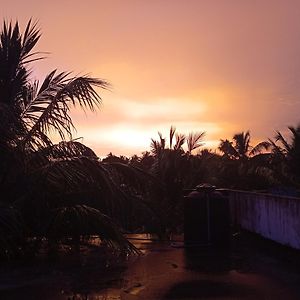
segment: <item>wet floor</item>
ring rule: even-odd
[[[135,236],[136,240],[131,239],[142,251],[144,255],[132,257],[127,261],[123,261],[113,267],[97,264],[97,257],[90,261],[87,258],[84,264],[72,264],[63,270],[57,267],[36,269],[29,267],[23,271],[15,270],[13,274],[9,272],[5,276],[2,269],[0,279],[0,299],[43,299],[64,300],[71,299],[126,300],[143,299],[147,300],[172,299],[300,299],[300,271],[294,267],[292,261],[288,262],[267,253],[260,248],[244,242],[233,246],[231,251],[218,251],[205,247],[194,247],[184,248],[182,242],[159,242],[147,240],[148,236]]]

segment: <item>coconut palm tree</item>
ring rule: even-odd
[[[229,187],[236,188],[250,189],[257,188],[264,188],[275,183],[275,179],[271,176],[272,172],[270,164],[270,155],[271,154],[264,152],[270,148],[270,143],[266,141],[261,142],[254,146],[250,144],[251,140],[250,131],[234,134],[232,141],[226,139],[221,141],[218,149],[223,153],[223,160],[221,164],[220,177],[224,185]]]
[[[284,137],[280,131],[277,131],[274,139],[269,139],[268,143],[269,142],[272,148],[273,155],[272,160],[274,167],[277,171],[277,174],[281,174],[281,180],[286,184],[291,183],[295,185],[299,186],[300,180],[300,168],[299,170],[300,162],[300,124],[296,127],[290,126],[288,128],[290,132],[291,136],[288,138]]]
[[[250,133],[248,130],[247,132],[243,132],[235,134],[233,137],[233,141],[229,141],[228,139],[224,140],[221,139],[220,145],[219,146],[219,150],[226,156],[232,159],[247,159],[254,156],[259,153],[260,153],[264,150],[268,150],[270,145],[268,142],[261,142],[256,145],[257,146],[252,147],[250,144]]]
[[[95,88],[107,89],[110,85],[105,80],[84,76],[73,76],[69,73],[53,71],[41,82],[30,80],[30,64],[44,58],[33,50],[40,38],[40,32],[36,24],[30,20],[22,34],[18,22],[14,24],[4,22],[0,37],[0,156],[0,188],[1,192],[0,211],[0,253],[5,255],[21,248],[18,240],[41,239],[45,238],[58,240],[69,238],[74,240],[93,234],[97,234],[110,245],[126,251],[134,251],[134,247],[124,239],[117,227],[109,216],[114,217],[117,204],[113,202],[117,194],[125,197],[114,179],[92,150],[73,139],[74,124],[70,114],[71,107],[78,107],[84,110],[95,111],[101,103],[101,99]],[[52,142],[51,135],[55,131],[61,138],[62,142],[56,145]],[[11,246],[18,243],[18,247]]]
[[[176,128],[172,125],[169,132],[169,143],[159,131],[159,140],[152,139],[151,146],[151,151],[153,158],[153,162],[149,172],[160,181],[159,186],[153,181],[149,190],[150,204],[159,216],[162,231],[167,234],[176,231],[182,223],[182,205],[183,189],[190,188],[193,183],[190,179],[190,174],[195,174],[196,158],[193,158],[192,152],[203,145],[204,132],[196,133],[191,133],[187,136],[176,132]],[[195,177],[193,180],[197,180]]]

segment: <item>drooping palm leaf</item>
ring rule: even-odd
[[[28,132],[22,141],[23,147],[26,143],[36,139],[40,140],[41,136],[40,133],[46,134],[52,130],[56,131],[64,141],[67,137],[72,140],[72,130],[74,129],[74,125],[70,116],[70,106],[78,106],[83,109],[88,109],[93,110],[101,104],[101,99],[94,89],[94,87],[108,88],[108,84],[106,81],[98,79],[83,76],[81,77],[69,78],[67,73],[60,73],[56,76],[54,71],[47,76],[38,92],[22,113],[22,117],[28,128]],[[41,142],[46,143],[43,139]]]
[[[139,251],[121,234],[120,230],[108,216],[96,209],[85,205],[76,205],[72,206],[60,207],[53,210],[53,218],[48,230],[49,237],[50,236],[58,238],[77,237],[88,235],[99,235],[102,241],[109,246],[117,250],[128,253],[138,253]]]
[[[42,189],[41,191],[45,199],[59,196],[60,202],[68,204],[73,203],[86,203],[86,197],[83,195],[93,195],[94,200],[93,204],[95,208],[100,208],[107,214],[121,221],[123,216],[127,210],[132,210],[131,196],[126,194],[120,187],[120,183],[111,168],[111,164],[100,162],[97,158],[93,157],[79,156],[80,157],[65,156],[53,159],[53,154],[51,154],[51,158],[30,175],[33,179]]]
[[[68,141],[62,141],[57,144],[52,145],[49,147],[40,150],[41,154],[45,155],[51,159],[55,159],[79,157],[85,157],[92,158],[97,160],[98,158],[94,151],[90,148],[79,142],[78,141],[79,138],[76,139]]]
[[[257,145],[253,147],[249,153],[250,156],[256,155],[260,153],[265,150],[269,150],[271,146],[270,142],[268,141],[264,141],[257,144]]]

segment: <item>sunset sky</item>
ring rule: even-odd
[[[150,139],[160,131],[167,136],[170,125],[174,125],[179,132],[206,131],[206,147],[215,148],[220,138],[230,138],[235,133],[249,129],[255,142],[274,136],[274,130],[285,130],[288,125],[296,126],[300,121],[300,1],[286,0],[254,0],[250,1],[232,0],[207,1],[195,0],[125,0],[111,1],[93,0],[79,1],[61,0],[43,1],[37,0],[15,1],[0,0],[1,5],[0,14],[2,20],[19,20],[23,29],[30,16],[38,22],[43,34],[37,50],[50,52],[48,59],[35,63],[33,77],[41,79],[53,69],[72,71],[76,74],[87,74],[108,80],[112,85],[111,91],[99,91],[103,99],[101,110],[96,114],[74,111],[73,116],[78,130],[75,136],[84,137],[83,142],[94,149],[100,157],[109,153],[130,155],[150,149]]]

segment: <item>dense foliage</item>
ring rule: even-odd
[[[139,222],[149,231],[153,230],[157,233],[168,236],[172,233],[182,231],[183,217],[183,195],[201,183],[209,183],[221,188],[249,190],[297,196],[297,190],[300,184],[299,163],[300,154],[298,149],[300,138],[300,128],[289,127],[292,134],[291,138],[284,138],[280,132],[276,132],[276,137],[252,146],[250,132],[242,132],[234,135],[232,140],[220,140],[219,149],[214,151],[203,148],[205,144],[203,132],[190,134],[186,136],[176,132],[175,128],[171,126],[168,141],[160,132],[158,140],[151,139],[151,152],[145,152],[140,156],[135,155],[129,158],[123,156],[117,157],[111,154],[103,160],[116,161],[139,168],[150,174],[155,180],[151,180],[139,190],[147,204],[155,213],[155,222],[149,222],[145,218]]]

